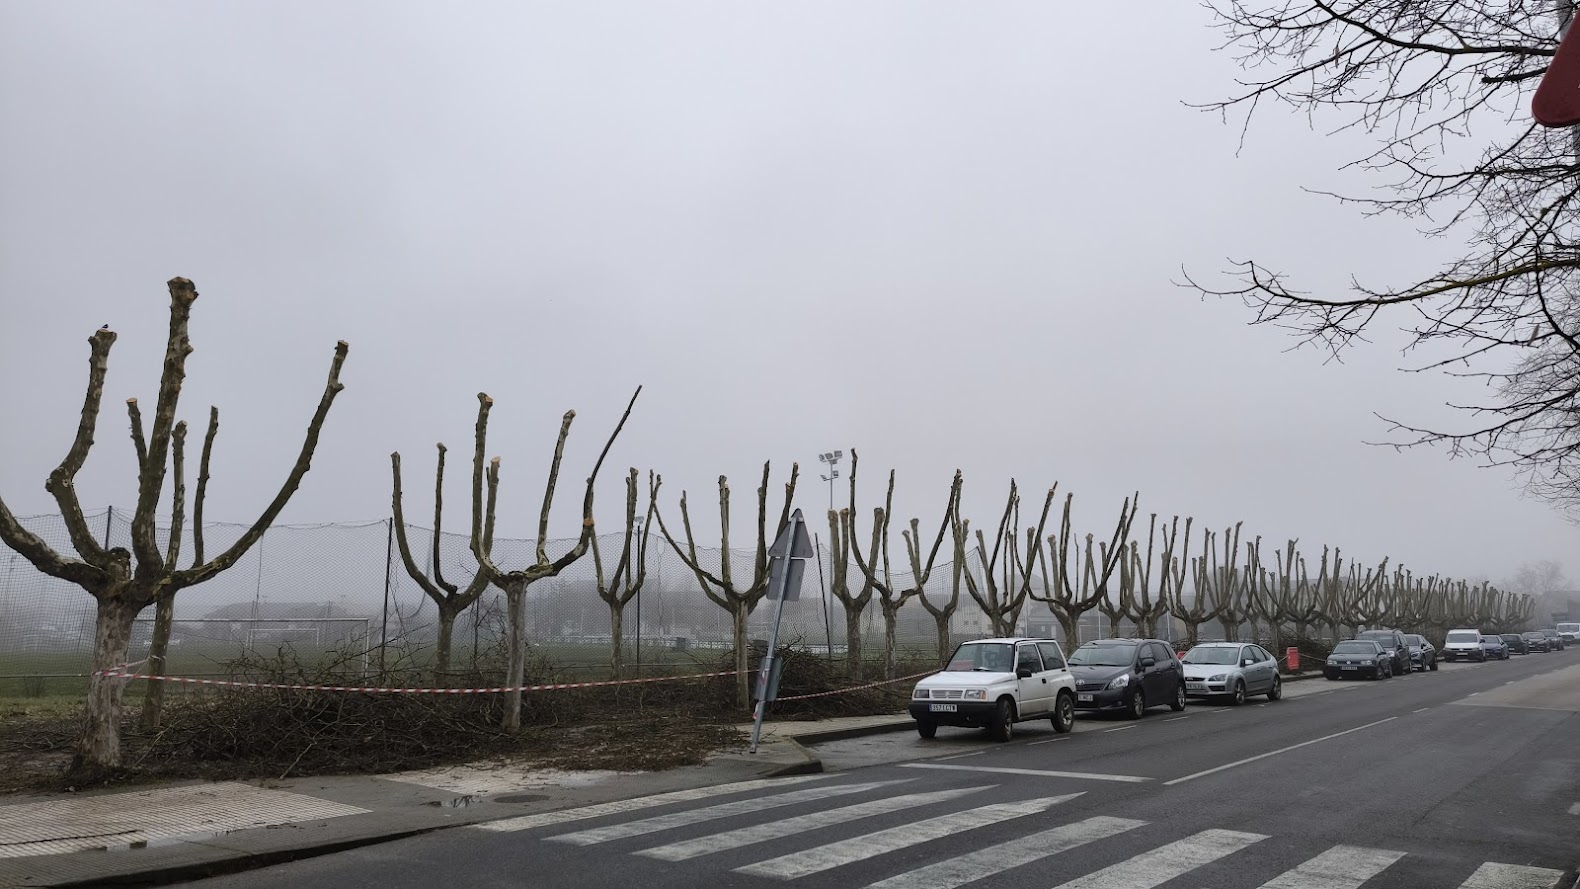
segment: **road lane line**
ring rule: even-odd
[[[1042,812],[1079,794],[1067,794],[1006,804],[995,804],[911,823],[736,868],[737,873],[782,879],[793,879],[854,863],[882,854],[937,840],[972,829]]]
[[[1069,737],[1060,737],[1032,742],[1031,742],[1026,746],[1035,746],[1050,743],[1069,740]]]
[[[785,806],[828,799],[834,797],[868,791],[904,782],[904,780],[823,786],[727,803],[565,834],[550,836],[549,840],[580,845],[589,845],[661,831],[717,819],[749,814]]]
[[[564,822],[620,814],[670,803],[692,801],[728,794],[773,787],[779,787],[830,778],[828,774],[762,779],[671,792],[570,809],[504,819],[472,825],[476,829],[492,831],[518,831],[559,824]]]
[[[1202,832],[1060,885],[1057,889],[1151,889],[1267,838],[1265,835],[1213,829]]]
[[[1427,711],[1430,707],[1425,707],[1412,711],[1413,714],[1415,714]]]
[[[945,761],[981,755],[982,755],[988,751],[976,751],[966,753],[936,758],[941,761]]]
[[[1458,889],[1554,889],[1563,877],[1563,871],[1551,869],[1486,862],[1462,884]]]
[[[1146,825],[1145,821],[1098,816],[983,849],[892,877],[871,885],[867,889],[952,889],[1102,839]]]
[[[1104,733],[1108,733],[1126,730],[1136,728],[1136,725],[1128,725],[1126,726],[1118,727],[1110,729],[1104,730],[1103,734]]]
[[[751,826],[641,850],[633,854],[668,861],[680,861],[794,835],[809,831],[909,808],[943,802],[991,788],[996,785],[982,785],[975,787],[902,795]]]
[[[1188,714],[1183,716],[1180,716],[1167,718],[1162,721],[1176,721],[1190,718]]]
[[[1389,717],[1384,719],[1275,750],[1168,781],[1164,782],[1164,786],[1172,786],[1229,769],[1285,753],[1317,743],[1346,735],[1395,720],[1399,717]]]
[[[1208,715],[1213,714],[1225,712],[1232,708],[1224,707],[1205,711]]]
[[[1093,773],[999,767],[981,767],[965,765],[947,765],[915,762],[899,764],[903,768],[961,771],[1048,777],[1058,777],[1128,783],[1147,783],[1156,779],[1147,777]]]
[[[1580,815],[1580,803],[1576,803],[1568,809],[1568,814],[1573,815]]]
[[[1404,852],[1339,845],[1262,885],[1259,889],[1355,889],[1405,856]]]

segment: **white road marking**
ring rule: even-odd
[[[1356,889],[1403,857],[1407,853],[1343,845],[1339,845],[1262,885],[1261,889]]]
[[[1176,721],[1190,718],[1189,715],[1182,716],[1172,717],[1162,720],[1165,721]]]
[[[737,868],[734,872],[783,879],[794,879],[857,862],[875,856],[944,838],[964,831],[1042,812],[1077,795],[1077,793],[1005,804],[996,804],[936,817],[790,854]]]
[[[1027,746],[1035,746],[1043,744],[1069,740],[1069,737],[1058,737],[1034,742],[1030,742]]]
[[[996,785],[981,786],[903,795],[756,825],[637,851],[638,855],[669,861],[680,861],[754,844],[912,807],[933,804],[950,800],[991,788]]]
[[[1135,725],[1127,725],[1106,730],[1102,733],[1108,733],[1132,729],[1138,727]]]
[[[1576,803],[1571,806],[1568,810],[1568,814],[1573,815],[1580,815],[1580,803]]]
[[[843,785],[828,785],[726,803],[602,827],[548,837],[550,840],[581,845],[589,845],[651,833],[723,818],[749,814],[790,805],[817,801],[839,796],[863,792],[904,782],[900,780]]]
[[[672,803],[700,800],[716,796],[827,779],[833,776],[826,774],[772,779],[762,779],[684,790],[557,811],[505,819],[472,825],[476,829],[492,831],[517,831],[560,824],[564,822],[619,814]]]
[[[1389,717],[1378,721],[1292,745],[1226,764],[1179,778],[1164,782],[1164,786],[1172,786],[1229,769],[1279,755],[1320,742],[1333,739],[1392,721],[1399,717]]]
[[[1473,692],[1466,696],[1469,697],[1476,696],[1480,694],[1480,692]]]
[[[1554,889],[1564,874],[1561,870],[1486,862],[1458,889]]]
[[[945,761],[981,755],[982,755],[988,751],[976,751],[953,755],[936,758],[940,761]]]
[[[1101,839],[1146,825],[1145,821],[1099,816],[986,848],[889,878],[871,885],[867,889],[952,889],[1047,857]]]
[[[965,771],[1045,777],[1058,777],[1128,783],[1146,783],[1156,779],[1148,777],[1048,770],[1042,770],[1015,768],[942,765],[927,763],[903,763],[899,767],[908,768]]]
[[[1431,708],[1428,707],[1425,707],[1412,711],[1413,714],[1424,712]]]
[[[1225,712],[1232,708],[1224,707],[1222,708],[1213,709],[1204,711],[1209,714],[1213,714]]]
[[[1151,889],[1267,838],[1265,835],[1213,829],[1202,832],[1060,885],[1057,889]]]

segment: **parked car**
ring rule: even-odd
[[[1487,658],[1487,654],[1480,644],[1482,633],[1476,629],[1459,628],[1449,630],[1441,653],[1444,660],[1450,661],[1469,660],[1484,662]]]
[[[961,642],[942,671],[921,679],[913,690],[909,711],[922,738],[933,738],[939,725],[989,728],[991,736],[1000,741],[1011,740],[1015,722],[1048,718],[1057,732],[1066,733],[1073,729],[1075,685],[1058,642],[1050,639],[998,638]]]
[[[1406,634],[1405,639],[1410,648],[1410,653],[1413,670],[1436,671],[1438,667],[1437,649],[1424,636],[1417,634]]]
[[[1227,642],[1200,643],[1190,649],[1182,659],[1185,682],[1185,694],[1190,697],[1206,697],[1225,696],[1235,705],[1243,704],[1248,695],[1265,694],[1271,702],[1281,699],[1281,680],[1276,659],[1269,652],[1255,644]]]
[[[1580,623],[1557,623],[1555,630],[1560,636],[1565,646],[1575,643],[1580,642]]]
[[[1556,650],[1552,641],[1543,633],[1539,631],[1529,631],[1521,634],[1527,653],[1539,651],[1545,653]]]
[[[1106,639],[1085,643],[1070,654],[1069,667],[1076,680],[1076,708],[1091,710],[1119,710],[1132,719],[1140,719],[1149,707],[1166,704],[1176,711],[1183,710],[1187,702],[1183,667],[1169,644],[1158,640]]]
[[[1382,644],[1372,639],[1359,640],[1348,640],[1338,643],[1328,657],[1324,666],[1324,674],[1329,681],[1346,677],[1368,676],[1373,679],[1388,679],[1392,674],[1392,657]]]
[[[1511,633],[1509,634],[1500,634],[1499,637],[1506,645],[1510,654],[1529,655],[1531,651],[1522,635],[1517,633]]]
[[[1560,651],[1564,650],[1569,642],[1558,629],[1551,628],[1547,628],[1539,631],[1548,638],[1550,647]]]
[[[1413,672],[1409,646],[1402,631],[1394,629],[1377,629],[1364,631],[1357,634],[1356,639],[1370,639],[1381,644],[1388,653],[1392,661],[1392,671],[1394,675],[1403,675]]]
[[[1509,648],[1500,636],[1490,635],[1483,635],[1480,639],[1480,646],[1486,654],[1488,659],[1496,659],[1507,660],[1510,656]]]

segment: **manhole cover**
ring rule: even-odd
[[[513,794],[495,797],[494,801],[500,803],[526,803],[547,800],[551,797],[547,795],[541,794]]]

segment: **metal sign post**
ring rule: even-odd
[[[755,695],[757,699],[750,752],[757,752],[767,703],[777,697],[779,673],[781,666],[776,657],[777,643],[785,602],[798,599],[806,560],[812,557],[814,552],[801,511],[797,509],[770,549],[770,573],[767,598],[777,599],[778,605],[766,652],[759,666]]]

